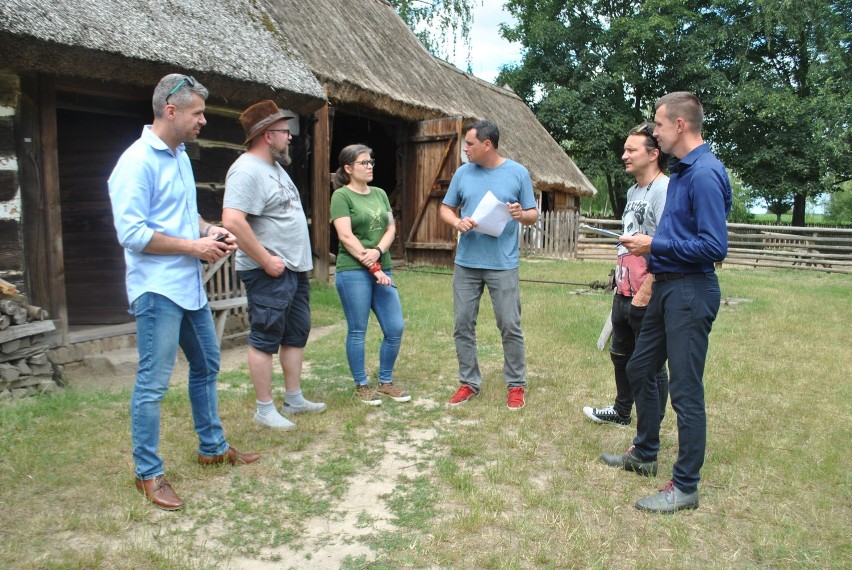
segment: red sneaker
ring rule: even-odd
[[[462,385],[455,394],[448,402],[450,406],[456,406],[461,404],[465,402],[473,397],[477,395],[470,387],[466,385]]]
[[[508,391],[507,407],[511,410],[519,410],[525,406],[525,389],[522,387],[511,387]]]

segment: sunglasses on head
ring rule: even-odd
[[[165,99],[167,105],[169,101],[169,98],[177,92],[182,86],[186,85],[193,88],[196,84],[196,80],[191,76],[184,76],[171,90],[167,95]]]
[[[654,123],[648,123],[646,122],[630,130],[629,135],[643,135],[649,138],[653,143],[654,147],[658,147],[657,139],[653,135],[655,127]]]

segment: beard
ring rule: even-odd
[[[285,150],[281,150],[271,149],[271,153],[273,158],[279,163],[283,166],[288,166],[292,163],[292,159],[289,154],[289,147]]]

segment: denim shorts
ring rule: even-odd
[[[269,354],[277,353],[282,345],[300,348],[305,346],[311,329],[310,301],[310,286],[306,272],[294,272],[287,270],[279,277],[271,277],[261,268],[245,271],[237,271],[238,276],[246,286],[248,302],[250,330],[248,341],[252,347]]]

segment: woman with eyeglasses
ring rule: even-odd
[[[381,396],[386,396],[397,402],[408,402],[412,396],[393,384],[393,369],[400,349],[404,325],[399,295],[392,278],[392,264],[389,250],[395,238],[395,224],[389,200],[384,190],[368,185],[372,181],[375,162],[371,149],[361,143],[342,148],[334,181],[337,188],[331,198],[331,219],[339,237],[339,248],[336,262],[335,281],[348,325],[346,348],[348,362],[356,387],[356,396],[365,404],[377,406],[381,404]],[[379,353],[378,383],[375,389],[370,387],[365,367],[365,336],[371,310],[375,315],[384,334]]]

